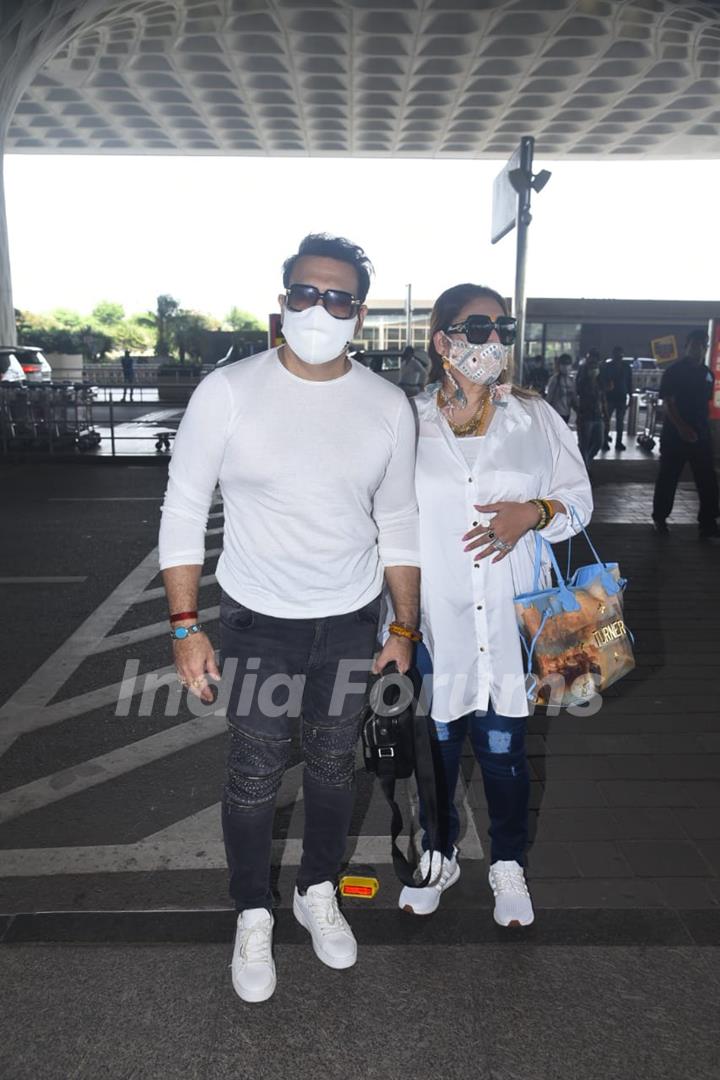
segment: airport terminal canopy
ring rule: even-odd
[[[507,158],[523,135],[535,135],[537,154],[558,159],[708,158],[720,154],[720,11],[716,0],[275,0],[0,0],[0,166],[3,152],[40,153],[371,156],[455,158]],[[16,341],[2,172],[0,167],[0,345]]]
[[[5,152],[463,157],[507,157],[523,134],[535,135],[537,153],[547,158],[715,157],[720,151],[720,9],[717,3],[663,0],[129,0],[0,0],[0,104],[5,103]]]

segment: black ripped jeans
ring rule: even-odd
[[[300,722],[304,763],[303,783],[305,821],[302,858],[297,878],[298,890],[336,878],[342,864],[354,800],[355,750],[371,661],[377,638],[380,598],[351,613],[316,619],[283,619],[260,614],[240,604],[222,592],[220,610],[222,676],[234,678],[226,712],[231,738],[222,808],[223,831],[230,876],[230,892],[237,910],[272,906],[270,875],[273,825],[276,796],[289,759],[294,727]]]

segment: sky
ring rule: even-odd
[[[410,282],[415,300],[431,300],[450,285],[467,280],[488,284],[510,296],[514,290],[515,234],[490,244],[492,185],[503,161],[372,159],[72,156],[7,155],[5,179],[15,306],[38,313],[64,306],[88,313],[103,298],[122,303],[128,313],[152,309],[158,293],[171,293],[184,307],[222,317],[235,305],[263,319],[277,309],[281,264],[307,232],[323,231],[347,236],[364,248],[377,269],[368,300],[403,298]],[[527,271],[527,296],[720,300],[720,216],[715,210],[720,183],[720,161],[556,162],[537,159],[534,167],[553,171],[548,185],[534,198]]]

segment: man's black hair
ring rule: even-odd
[[[696,341],[701,342],[707,346],[709,335],[707,330],[702,328],[695,328],[688,333],[686,340],[688,344]]]
[[[316,256],[335,259],[349,264],[355,269],[358,280],[357,299],[363,303],[368,293],[370,282],[370,276],[374,271],[372,264],[361,247],[342,237],[335,237],[328,234],[308,234],[301,242],[297,253],[286,259],[283,265],[283,284],[286,289],[289,285],[292,271],[298,259],[305,256]]]

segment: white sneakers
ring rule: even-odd
[[[534,913],[522,866],[515,861],[497,861],[490,866],[488,880],[495,897],[494,921],[502,926],[507,927],[531,925],[534,920]]]
[[[534,922],[534,913],[522,866],[515,861],[497,861],[490,867],[488,880],[495,898],[494,921],[504,927],[528,926]],[[442,893],[459,879],[460,873],[458,858],[458,849],[454,847],[452,859],[445,858],[439,851],[423,853],[416,876],[419,881],[425,877],[432,862],[431,879],[426,887],[403,887],[397,904],[402,910],[417,915],[428,915],[437,910]]]
[[[293,912],[298,922],[311,934],[313,949],[320,960],[328,966],[335,969],[345,969],[354,965],[357,958],[357,944],[350,928],[339,908],[335,888],[331,881],[308,887],[305,895],[301,895],[296,887],[293,902]]]
[[[429,915],[438,908],[442,892],[457,882],[460,876],[460,868],[457,857],[459,848],[454,847],[452,858],[448,859],[438,851],[423,851],[419,866],[415,873],[416,880],[424,880],[432,863],[431,877],[426,887],[404,887],[399,895],[398,905],[401,910],[417,915]]]
[[[231,966],[233,987],[240,998],[247,1002],[261,1002],[270,998],[276,989],[276,971],[272,953],[273,915],[265,908],[245,909],[238,917],[235,942]],[[357,945],[351,929],[339,909],[335,888],[331,881],[309,887],[304,897],[295,889],[292,910],[299,923],[311,934],[313,949],[320,960],[331,968],[342,969],[353,966],[357,958]]]
[[[275,964],[272,955],[272,936],[274,921],[270,912],[265,908],[243,910],[238,917],[234,948],[231,966],[233,987],[240,998],[248,1002],[259,1002],[267,1000],[274,992],[276,984]]]

